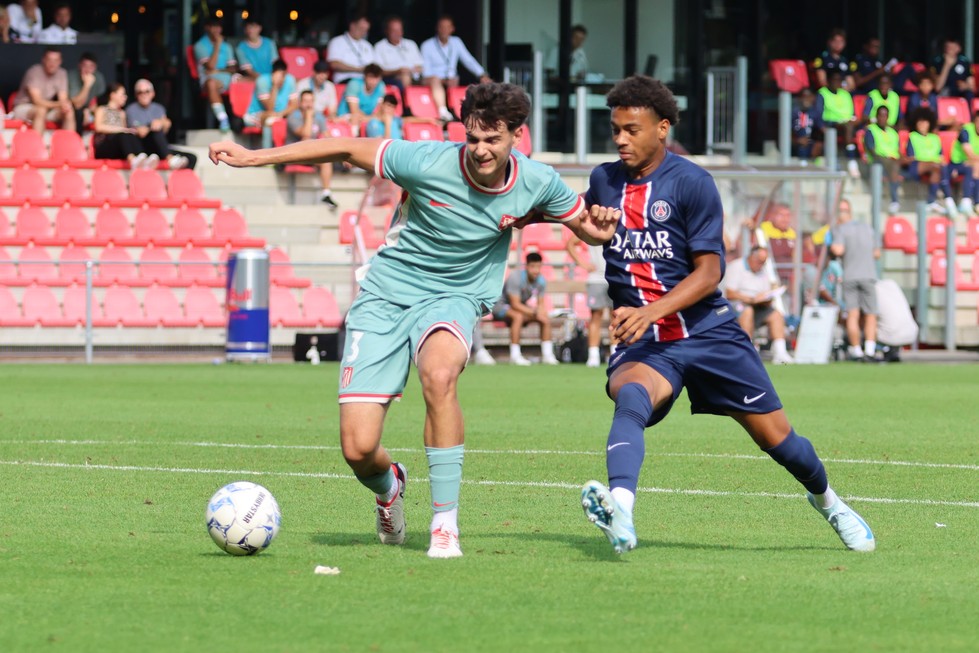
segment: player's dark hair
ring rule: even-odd
[[[362,20],[369,20],[368,15],[363,12],[357,12],[352,15],[348,21],[348,25],[352,25]]]
[[[329,62],[322,60],[317,60],[314,64],[313,69],[315,73],[329,73],[331,70]]]
[[[881,111],[884,111],[889,113],[889,109],[887,105],[881,105],[876,109],[875,116],[879,118]]]
[[[679,111],[675,97],[668,87],[660,81],[644,75],[635,74],[619,82],[611,89],[606,98],[606,104],[611,109],[622,107],[631,107],[646,108],[652,110],[659,118],[668,120],[671,125],[676,125],[679,121]]]
[[[757,252],[762,250],[766,250],[766,248],[760,245],[757,245],[757,244],[752,246],[749,252],[749,256],[753,255]]]
[[[391,23],[396,21],[403,24],[403,20],[400,16],[396,14],[392,14],[387,17],[384,22],[385,28]]]
[[[382,77],[383,72],[380,66],[374,63],[370,63],[364,67],[363,73],[365,77],[369,75],[376,77]]]
[[[839,36],[846,38],[846,31],[841,28],[835,28],[830,31],[828,39],[831,40],[836,37]]]
[[[536,263],[540,263],[544,260],[541,254],[537,252],[529,252],[526,256],[525,260],[526,264]]]
[[[208,16],[203,22],[202,24],[204,28],[215,26],[221,26],[222,24],[221,20],[214,16]]]
[[[86,52],[81,53],[79,57],[79,62],[84,61],[90,61],[97,64],[97,58],[95,54],[89,51],[84,51]]]
[[[884,73],[880,75],[878,79],[878,83],[883,80],[886,79],[891,82],[893,82],[891,75],[887,73]]]
[[[572,33],[577,32],[587,35],[588,31],[584,25],[580,24],[575,24],[577,25],[572,26],[571,31]]]
[[[243,25],[248,25],[250,24],[257,25],[261,27],[262,25],[261,21],[256,17],[249,15],[249,18],[244,21]]]
[[[288,67],[287,63],[283,59],[278,59],[273,62],[272,67],[272,72],[281,71],[287,71]]]
[[[917,77],[916,82],[920,87],[921,82],[927,80],[932,82],[933,86],[935,85],[935,77],[927,70],[920,73]]]
[[[306,95],[314,96],[314,94],[312,90],[306,89],[300,92],[300,100]]]
[[[468,126],[471,120],[477,125],[487,129],[495,129],[500,122],[504,123],[508,131],[513,132],[525,123],[530,111],[530,101],[526,93],[521,87],[505,83],[487,83],[470,85],[461,106],[461,121]]]
[[[920,107],[911,112],[909,119],[909,126],[911,129],[915,129],[918,121],[927,120],[929,123],[929,134],[935,130],[937,119],[936,113],[928,107]]]
[[[397,106],[398,103],[397,98],[393,93],[388,93],[383,96],[382,103],[388,104],[392,106]]]

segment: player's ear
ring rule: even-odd
[[[525,134],[525,129],[523,125],[521,125],[513,131],[514,142],[513,147],[516,148],[521,141]]]

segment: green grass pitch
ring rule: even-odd
[[[380,651],[708,651],[712,652],[975,651],[979,648],[979,472],[978,367],[903,364],[887,366],[845,364],[772,368],[771,372],[796,430],[812,439],[836,488],[874,527],[879,549],[873,554],[850,553],[804,499],[803,490],[726,417],[691,416],[684,396],[664,423],[647,432],[647,453],[636,510],[639,548],[619,559],[581,512],[578,487],[589,478],[605,479],[603,450],[611,413],[602,371],[577,366],[472,368],[462,376],[460,392],[467,420],[467,447],[460,513],[463,559],[427,560],[429,492],[421,435],[424,407],[415,378],[390,412],[383,441],[408,468],[408,541],[403,548],[377,544],[370,495],[353,480],[337,448],[336,366],[3,365],[0,401],[0,651]],[[220,485],[247,479],[268,486],[282,507],[283,528],[270,549],[255,557],[233,558],[213,545],[202,522],[207,499]],[[340,567],[340,576],[314,576],[316,564]]]

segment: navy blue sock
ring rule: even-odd
[[[644,431],[653,409],[648,393],[642,385],[637,383],[627,383],[619,390],[616,400],[616,406],[613,420],[607,442],[607,468],[610,488],[623,488],[635,493],[637,489],[639,473],[644,459],[645,450]]]
[[[773,459],[788,470],[811,494],[824,494],[828,487],[827,476],[823,465],[809,440],[802,436],[797,435],[793,428],[782,443],[765,451]]]
[[[928,186],[927,200],[929,203],[935,201],[937,197],[937,193],[939,188],[939,184],[934,184],[930,183]]]

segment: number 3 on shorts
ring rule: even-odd
[[[364,332],[360,331],[353,331],[351,334],[351,342],[349,354],[344,362],[348,364],[353,363],[357,358],[359,354],[359,342],[364,335]]]

